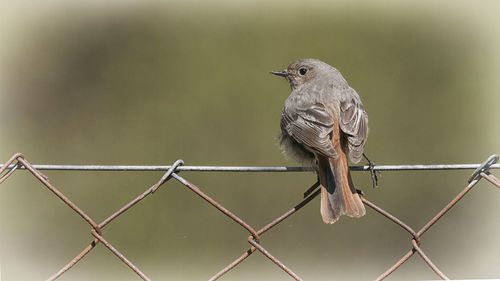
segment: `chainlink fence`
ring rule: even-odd
[[[102,230],[113,220],[131,208],[147,196],[153,193],[163,184],[171,179],[175,179],[220,211],[249,232],[247,240],[251,247],[239,257],[208,280],[216,280],[226,273],[234,269],[255,251],[259,251],[277,266],[283,270],[295,280],[302,280],[299,276],[275,257],[261,245],[261,239],[264,233],[301,209],[320,193],[318,181],[312,185],[304,195],[304,199],[298,204],[260,229],[254,228],[206,194],[197,186],[179,175],[183,171],[219,171],[250,172],[263,171],[267,172],[298,171],[311,170],[310,168],[298,167],[256,167],[184,166],[183,160],[178,160],[170,166],[87,166],[43,165],[31,165],[20,152],[12,156],[0,169],[0,185],[17,170],[26,169],[44,185],[93,227],[90,232],[94,239],[83,251],[79,253],[67,264],[47,280],[55,280],[75,265],[100,243],[101,243],[144,280],[151,280],[117,249],[103,237]],[[149,188],[101,222],[97,223],[80,208],[49,182],[47,177],[39,170],[69,170],[102,171],[166,171],[156,184]],[[499,168],[498,160],[500,156],[493,154],[481,164],[461,165],[396,165],[374,166],[372,170],[379,171],[402,170],[440,170],[475,169],[468,181],[468,185],[440,211],[419,230],[415,230],[396,217],[362,196],[362,201],[366,205],[407,231],[413,237],[410,241],[411,249],[401,257],[398,261],[375,279],[382,280],[396,270],[412,256],[417,253],[441,279],[449,279],[427,256],[421,248],[421,237],[483,178],[500,189],[500,180],[490,173],[490,169]],[[369,170],[370,166],[354,166],[351,170]]]

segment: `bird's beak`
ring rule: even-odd
[[[285,71],[271,71],[270,73],[278,76],[287,77],[288,75],[289,74]]]

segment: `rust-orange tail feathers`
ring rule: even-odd
[[[354,187],[350,174],[346,154],[340,149],[336,149],[339,153],[338,158],[334,159],[317,154],[319,179],[321,186],[321,212],[322,218],[325,223],[331,224],[337,221],[341,215],[347,215],[353,217],[360,217],[365,215],[365,208],[359,195]]]

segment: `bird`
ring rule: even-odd
[[[356,91],[351,88],[340,72],[335,68],[326,63],[316,59],[301,59],[291,63],[284,71],[273,71],[269,73],[286,78],[292,91],[285,101],[281,115],[279,142],[285,154],[303,164],[315,167],[320,185],[321,191],[320,212],[324,223],[332,224],[338,220],[340,216],[361,217],[366,213],[359,191],[355,188],[349,171],[348,156],[352,162],[358,163],[364,155],[364,147],[368,134],[368,116]]]

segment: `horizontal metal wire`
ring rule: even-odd
[[[305,172],[315,170],[311,167],[297,167],[275,166],[178,166],[175,171],[192,171],[215,172]],[[86,171],[168,171],[172,166],[126,165],[32,165],[38,170],[63,170]],[[469,170],[476,169],[482,164],[431,164],[429,165],[377,165],[372,168],[376,171],[403,171],[426,170]],[[367,164],[363,166],[350,166],[350,171],[367,171],[371,169]],[[500,164],[490,165],[490,169],[500,169]],[[9,165],[9,170],[15,165]],[[26,169],[22,165],[19,169]],[[4,166],[1,164],[0,169]]]

